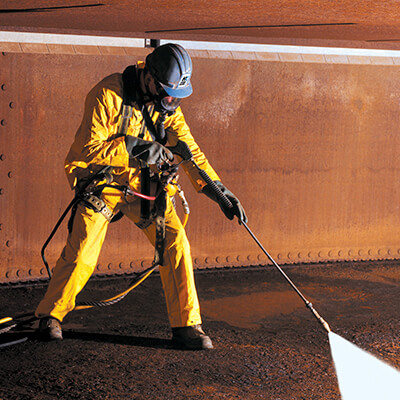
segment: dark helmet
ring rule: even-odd
[[[186,50],[181,45],[169,43],[158,47],[150,54],[146,58],[146,64],[152,75],[158,82],[169,96],[177,98],[182,98],[190,96],[193,90],[191,84],[190,79],[192,72],[192,62],[190,57]]]

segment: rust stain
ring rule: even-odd
[[[280,263],[398,258],[400,253],[400,188],[398,182],[400,136],[398,132],[398,95],[400,87],[396,69],[388,66],[366,65],[334,65],[310,63],[291,63],[248,60],[194,58],[193,95],[184,101],[182,107],[195,138],[226,186],[239,197],[249,216],[249,225],[274,258]],[[141,49],[136,56],[105,57],[100,55],[40,54],[0,54],[0,106],[0,160],[3,173],[0,179],[0,282],[45,277],[39,251],[59,216],[72,198],[63,170],[63,162],[81,119],[85,96],[94,84],[108,74],[123,70],[129,64],[144,58]],[[180,183],[190,204],[191,212],[187,228],[196,268],[239,265],[256,265],[268,261],[259,255],[259,250],[240,226],[226,219],[217,205],[204,196],[196,193],[182,172]],[[153,255],[153,249],[137,228],[124,219],[110,228],[98,265],[98,273],[128,273],[149,265]],[[67,239],[65,225],[55,237],[46,255],[53,265]]]

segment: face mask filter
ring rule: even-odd
[[[159,103],[160,103],[162,109],[168,112],[173,112],[179,107],[181,100],[180,98],[176,98],[171,96],[166,96],[162,98],[161,99]]]
[[[157,90],[157,94],[154,99],[155,108],[158,112],[162,113],[173,114],[180,104],[182,99],[171,96],[168,95],[160,84],[156,81]]]

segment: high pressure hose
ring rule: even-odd
[[[152,266],[137,274],[131,282],[129,288],[115,296],[104,300],[82,302],[78,302],[73,310],[81,310],[96,307],[103,307],[115,304],[122,300],[134,289],[150,276],[150,275],[159,265],[153,261]],[[50,279],[52,275],[50,268],[45,256],[45,251],[63,221],[73,206],[77,204],[81,199],[82,194],[96,179],[100,179],[111,167],[107,166],[101,169],[98,173],[91,177],[79,191],[68,205],[55,225],[49,236],[45,242],[41,250],[41,255]],[[5,317],[0,319],[0,326],[4,324],[4,328],[0,328],[0,334],[6,333],[16,328],[20,328],[39,319],[32,312],[22,314],[12,317]],[[183,191],[179,185],[175,182],[178,194],[181,200],[184,213],[184,217],[182,224],[185,229],[187,223],[190,211],[189,206]],[[15,341],[0,344],[0,348],[19,343],[29,339],[26,337]],[[154,197],[145,196],[128,189],[128,194],[134,195],[149,200],[154,200]]]
[[[218,198],[229,208],[233,207],[232,203],[205,171],[200,168],[194,160],[191,152],[186,142],[178,141],[177,145],[173,147],[168,147],[173,153],[179,155],[183,160],[192,162],[199,174]],[[243,220],[239,220],[239,223],[244,226],[247,231],[263,252],[303,301],[310,310],[314,316],[328,333],[332,331],[328,324],[313,307],[311,303],[305,297],[267,251]],[[128,295],[130,291],[134,289],[148,277],[159,265],[154,262],[150,267],[137,275],[128,289],[114,297],[105,300],[77,303],[75,310],[79,310],[86,309],[98,306],[100,307],[114,304],[120,301]],[[0,325],[7,324],[6,328],[0,329],[0,334],[7,332],[15,328],[32,322],[37,319],[32,312],[14,317],[7,317],[0,319]],[[44,251],[56,232],[64,218],[70,210],[80,199],[77,194],[68,206],[56,224],[48,239],[46,241],[41,251],[43,260],[50,278],[51,276],[50,269],[44,255]],[[178,189],[178,193],[181,199],[184,210],[185,218],[182,224],[185,228],[189,213],[189,208],[183,192],[177,184]],[[92,178],[79,192],[80,195],[96,178],[107,171],[109,167],[104,167],[101,171]],[[15,342],[19,343],[27,338],[25,338]],[[10,342],[4,345],[9,345],[14,344]]]

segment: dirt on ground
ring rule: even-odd
[[[275,268],[258,266],[247,268],[223,269],[196,272],[196,279],[202,310],[204,328],[213,340],[215,349],[204,351],[187,351],[174,348],[170,340],[171,335],[159,276],[156,272],[120,302],[112,306],[71,312],[63,324],[64,340],[60,342],[41,342],[36,340],[33,329],[25,329],[20,332],[11,331],[0,336],[0,400],[30,399],[41,400],[64,399],[104,400],[137,399],[205,399],[338,400],[340,395],[327,332]],[[400,261],[316,264],[283,267],[292,280],[328,323],[334,332],[396,368],[400,369]],[[45,292],[46,284],[0,286],[0,318],[33,311]],[[79,297],[80,301],[105,299],[129,288],[130,278],[92,279]],[[21,340],[25,341],[7,347],[3,344]]]

